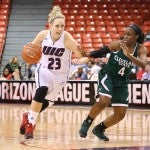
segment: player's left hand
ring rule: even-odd
[[[120,41],[120,46],[123,50],[124,55],[128,56],[129,55],[129,51],[127,45],[126,47],[126,42],[123,40]]]

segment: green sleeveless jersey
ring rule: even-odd
[[[119,79],[122,79],[122,81],[127,82],[130,74],[131,72],[132,67],[133,69],[133,65],[132,61],[129,60],[127,56],[125,56],[122,49],[120,49],[120,50],[116,52],[112,52],[109,59],[107,64],[106,65],[103,69],[104,69],[103,71],[105,72],[106,71],[108,75],[113,76],[111,77],[118,78],[115,80]],[[138,45],[139,44],[136,44],[133,54],[133,56],[137,57]]]

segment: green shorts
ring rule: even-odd
[[[123,106],[128,107],[128,94],[129,96],[128,90],[128,86],[127,82],[124,82],[124,85],[122,80],[120,85],[117,83],[119,83],[119,79],[116,77],[111,76],[106,73],[101,73],[101,72],[100,70],[98,84],[98,88],[97,90],[99,95],[103,95],[107,96],[111,98],[111,105],[114,106]]]

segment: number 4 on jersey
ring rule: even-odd
[[[125,67],[123,67],[119,70],[118,75],[119,73],[122,77],[125,73]]]

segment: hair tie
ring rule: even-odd
[[[141,34],[141,29],[137,26],[135,24],[132,24],[128,26],[133,29],[136,34],[139,35]]]

